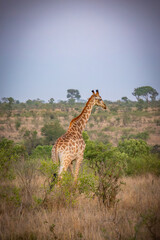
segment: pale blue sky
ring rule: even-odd
[[[116,101],[125,95],[132,100],[136,99],[131,95],[135,87],[149,85],[153,87],[160,93],[160,13],[160,6],[158,1],[136,0],[132,1],[128,0],[109,1],[96,0],[66,1],[58,0],[47,1],[0,0],[0,34],[1,38],[0,49],[0,97],[12,97],[21,101],[38,98],[48,101],[52,96],[55,100],[66,99],[67,89],[72,88],[78,89],[83,99],[87,99],[90,95],[92,89],[99,89],[101,95],[104,99]]]

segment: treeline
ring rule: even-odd
[[[33,100],[29,99],[25,102],[21,102],[11,97],[5,97],[1,99],[0,104],[0,109],[2,110],[6,110],[10,111],[14,109],[39,109],[44,108],[46,109],[65,108],[73,106],[83,106],[85,102],[85,100],[80,99],[81,97],[79,90],[75,89],[68,89],[67,92],[67,96],[66,94],[67,99],[66,101],[60,100],[59,102],[55,102],[54,98],[50,98],[47,102],[38,98]],[[156,107],[160,105],[160,100],[157,100],[158,92],[153,88],[149,86],[142,86],[144,87],[135,88],[132,94],[134,96],[135,96],[137,101],[133,101],[129,99],[125,96],[120,99],[122,100],[118,100],[114,102],[106,100],[105,99],[105,103],[108,105],[113,105],[113,104],[121,107],[126,106],[126,105],[130,107],[136,107],[141,110],[144,108],[152,107]]]

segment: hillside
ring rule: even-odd
[[[111,142],[114,145],[118,145],[117,144],[120,139],[131,138],[138,138],[146,140],[149,145],[156,145],[160,143],[160,111],[158,107],[149,107],[142,110],[138,110],[135,106],[128,106],[127,104],[109,103],[108,106],[110,111],[105,111],[95,106],[86,127],[86,131],[87,131],[91,139],[95,140],[99,140],[105,143]],[[75,103],[74,105],[70,105],[66,103],[60,104],[41,104],[43,105],[36,108],[31,106],[23,105],[7,110],[2,108],[0,116],[0,136],[8,138],[18,142],[24,141],[26,135],[32,133],[36,130],[37,138],[43,138],[41,131],[42,127],[47,124],[53,124],[57,120],[66,131],[70,122],[75,116],[79,115],[85,105],[81,103]]]

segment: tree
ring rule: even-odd
[[[50,98],[49,102],[48,100],[49,104],[53,104],[54,102],[54,98]]]
[[[67,92],[67,98],[70,99],[79,100],[81,96],[79,92],[79,90],[75,89],[68,89]]]
[[[135,88],[133,93],[132,93],[137,99],[139,102],[140,97],[144,98],[146,101],[147,103],[149,100],[149,96],[153,102],[154,101],[156,100],[156,96],[158,95],[158,92],[153,88],[149,86],[142,86],[144,87]]]
[[[125,102],[127,103],[129,100],[127,97],[122,97],[121,99]]]
[[[56,122],[53,124],[45,124],[43,128],[41,130],[42,135],[45,136],[45,144],[54,144],[57,139],[62,135],[66,132],[65,131],[58,121],[54,121]]]
[[[155,101],[157,96],[158,96],[158,93],[154,88],[151,93],[151,97],[150,95],[151,101]]]
[[[8,117],[12,116],[11,115],[11,112],[13,105],[15,102],[15,100],[11,97],[7,98],[6,97],[2,98],[3,103],[5,103],[4,108],[5,109],[8,111]]]

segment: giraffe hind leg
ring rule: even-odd
[[[70,158],[67,156],[68,157],[64,157],[60,155],[59,158],[60,156],[60,166],[58,176],[60,177],[63,173],[67,171],[68,168],[71,164]]]

